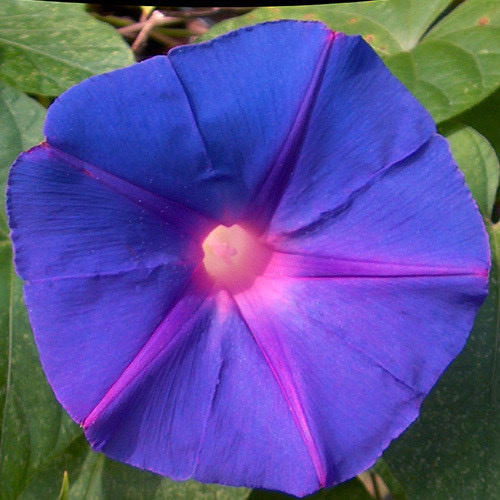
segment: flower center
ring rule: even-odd
[[[263,273],[271,257],[271,250],[260,243],[257,237],[253,235],[238,225],[229,226],[219,225],[207,236],[202,245],[204,253],[203,263],[208,274],[219,284],[235,294],[250,287],[257,276]]]

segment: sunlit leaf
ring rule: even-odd
[[[471,127],[464,126],[460,124],[456,124],[455,126],[451,125],[443,130],[450,143],[452,152],[461,170],[464,174],[468,185],[484,217],[491,217],[491,214],[497,191],[499,179],[499,165],[497,157],[494,150],[485,138]]]
[[[32,93],[56,96],[69,87],[90,76],[134,63],[132,53],[121,37],[111,26],[96,20],[86,13],[84,4],[74,4],[25,0],[1,0],[0,5],[0,79],[21,90]]]

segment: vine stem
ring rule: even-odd
[[[372,484],[374,490],[375,500],[382,500],[382,498],[377,480],[377,476],[374,472],[370,471],[370,476]]]

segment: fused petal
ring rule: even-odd
[[[146,347],[127,368],[120,378],[128,382],[112,390],[114,398],[106,398],[83,424],[88,438],[95,448],[114,458],[179,479],[195,478],[202,481],[280,489],[300,494],[317,489],[319,485],[309,456],[285,400],[273,379],[272,373],[228,292],[221,291],[205,301],[196,309],[185,303],[194,299],[186,294],[158,328]],[[141,372],[134,370],[137,362]],[[160,342],[163,337],[170,342]]]
[[[390,72],[368,44],[360,37],[350,37],[340,34],[334,39],[303,137],[301,146],[294,163],[290,180],[272,221],[270,232],[294,231],[312,223],[320,216],[347,202],[352,194],[373,180],[386,168],[410,155],[429,139],[435,132],[435,126],[429,114]]]
[[[46,145],[42,145],[21,155],[12,168],[9,179],[8,214],[15,249],[16,267],[21,277],[26,280],[38,280],[112,273],[117,273],[136,268],[151,268],[168,263],[187,267],[195,265],[201,259],[201,250],[191,244],[191,236],[181,227],[183,221],[189,222],[189,215],[181,210],[174,218],[167,218],[169,206],[162,200],[148,200],[148,194],[131,190],[128,194],[114,190],[97,178],[98,174],[87,170],[87,165]]]
[[[423,398],[449,363],[463,347],[477,309],[488,290],[482,276],[450,277],[424,278],[296,278],[292,279],[260,278],[252,289],[234,297],[242,314],[273,374],[274,382],[287,402],[314,465],[319,485],[329,486],[347,479],[372,465],[392,439],[396,437],[416,418]]]
[[[279,153],[293,124],[325,47],[331,41],[332,33],[322,24],[285,21],[243,29],[203,44],[176,48],[167,57],[159,56],[127,68],[91,78],[65,92],[49,109],[45,129],[47,141],[59,149],[143,188],[190,207],[230,225],[243,211]],[[261,50],[272,45],[272,50]]]
[[[378,274],[377,265],[399,266],[397,273],[405,275],[405,267],[421,266],[421,274],[452,271],[483,274],[485,280],[490,263],[487,237],[480,215],[461,174],[454,162],[445,139],[435,136],[411,156],[392,166],[351,194],[345,202],[325,212],[317,211],[315,220],[295,231],[281,233],[270,237],[275,247],[286,252],[323,258],[325,269],[321,270],[320,260],[311,275],[337,274],[352,265],[364,266],[364,274]],[[313,207],[307,207],[306,212]]]
[[[25,284],[25,297],[36,342],[43,367],[59,401],[77,422],[83,422],[106,394],[126,368],[143,348],[157,327],[182,295],[190,274],[184,267],[175,265],[161,265],[152,269],[140,269],[94,277],[66,278],[29,282]]]
[[[48,143],[60,150],[132,184],[213,217],[220,216],[224,206],[234,202],[233,196],[238,194],[239,187],[231,176],[223,177],[213,170],[186,95],[168,57],[158,56],[141,63],[105,74],[92,77],[64,92],[49,109],[44,129]]]
[[[348,479],[374,463],[385,447],[417,417],[421,401],[464,344],[476,312],[485,297],[490,264],[487,239],[479,213],[442,137],[436,135],[430,115],[389,72],[362,38],[333,33],[320,23],[281,21],[243,29],[203,44],[177,48],[164,56],[85,81],[63,94],[49,109],[45,130],[47,141],[20,156],[9,176],[8,209],[17,269],[25,283],[26,300],[43,367],[59,401],[83,428],[92,447],[111,457],[170,477],[272,489],[303,495]]]

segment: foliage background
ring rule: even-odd
[[[195,482],[178,483],[112,461],[90,450],[80,430],[58,405],[40,367],[22,297],[22,284],[15,274],[4,206],[5,182],[9,166],[20,152],[42,141],[41,130],[46,108],[59,93],[89,76],[122,67],[184,43],[196,43],[248,24],[282,18],[321,20],[334,30],[363,35],[394,73],[426,107],[437,122],[439,131],[449,139],[452,151],[479,206],[490,237],[493,265],[488,299],[480,311],[466,348],[447,370],[424,403],[419,420],[388,448],[373,469],[342,485],[316,494],[313,498],[361,500],[373,498],[416,499],[500,499],[500,341],[500,293],[499,289],[500,227],[496,222],[500,213],[498,189],[500,140],[500,2],[496,0],[377,0],[368,2],[286,7],[263,7],[259,9],[116,7],[23,0],[1,0],[0,7],[0,499],[156,499],[259,500],[287,498],[282,494],[199,484]]]

